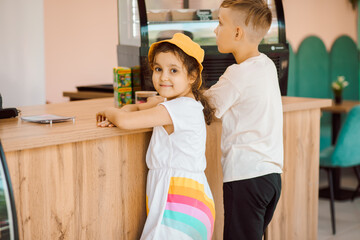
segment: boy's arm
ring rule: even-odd
[[[220,77],[219,81],[204,92],[204,94],[209,100],[211,106],[215,108],[215,116],[220,119],[226,111],[234,105],[239,99],[240,94],[238,88],[232,84],[232,82],[227,79]]]
[[[109,108],[104,111],[104,116],[105,114],[106,119],[118,127],[122,129],[129,129],[127,130],[133,129],[148,128],[158,126],[168,125],[172,125],[172,121],[170,116],[168,112],[165,107],[161,105],[154,106],[156,107],[143,110],[135,111],[130,112],[122,111],[116,108]],[[100,125],[101,127],[101,122]]]

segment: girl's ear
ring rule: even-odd
[[[197,77],[198,76],[194,76],[197,74],[194,73],[189,75],[189,80],[190,84],[192,84],[196,81]]]

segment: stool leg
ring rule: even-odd
[[[353,194],[352,199],[353,202],[356,197],[360,189],[360,172],[357,165],[356,167],[355,165],[354,170],[354,171],[357,177],[358,181],[358,185],[356,189]]]
[[[328,176],[329,185],[330,195],[330,206],[331,216],[332,232],[334,236],[336,232],[335,219],[334,202],[334,197],[333,180],[333,172],[331,168],[329,168],[328,170],[327,168]]]

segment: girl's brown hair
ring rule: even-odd
[[[175,45],[167,42],[162,42],[155,47],[153,57],[149,60],[151,71],[153,70],[153,65],[154,59],[157,54],[161,52],[170,52],[174,54],[182,61],[188,73],[188,75],[193,77],[196,79],[191,86],[192,92],[196,100],[201,102],[204,108],[203,111],[205,119],[206,124],[210,125],[210,124],[214,119],[214,112],[215,112],[214,108],[210,106],[208,99],[203,93],[202,89],[204,84],[199,88],[201,74],[200,73],[199,65],[196,59],[188,55],[181,49]]]

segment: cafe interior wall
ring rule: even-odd
[[[112,68],[117,66],[117,57],[116,46],[118,42],[117,11],[117,0],[76,0],[70,1],[46,0],[44,3],[44,16],[45,48],[46,98],[50,103],[67,101],[69,99],[62,96],[64,91],[76,91],[76,86],[96,84],[107,84],[112,83],[113,77]]]
[[[45,103],[44,44],[43,19],[43,0],[35,0],[31,1],[23,0],[0,0],[0,92],[2,96],[3,107],[14,107],[26,105],[42,104]]]
[[[39,96],[46,96],[47,102],[53,103],[67,101],[68,99],[62,96],[64,91],[76,91],[77,85],[112,83],[112,69],[116,64],[116,47],[118,43],[117,9],[118,5],[117,0],[78,0],[74,1],[36,0],[38,4],[44,2],[31,7],[21,7],[21,16],[39,16],[37,17],[24,17],[18,16],[19,21],[9,28],[7,24],[0,21],[0,30],[10,32],[17,29],[18,25],[33,25],[38,29],[43,29],[43,39],[33,39],[31,30],[24,36],[14,34],[14,41],[0,42],[0,50],[11,47],[16,54],[5,55],[0,54],[1,65],[0,70],[1,77],[0,92],[6,92],[8,96],[13,95],[13,101],[11,105],[15,106],[39,104],[45,102],[43,97],[38,101]],[[286,24],[287,39],[295,53],[304,39],[310,36],[316,36],[321,39],[328,51],[338,37],[345,35],[357,43],[357,11],[353,10],[348,0],[283,0]],[[16,80],[20,86],[29,86],[24,83],[32,83],[36,88],[26,88],[22,89],[26,94],[19,92],[19,86],[13,86],[6,76],[12,74],[15,70],[8,70],[13,66],[18,66],[19,72],[26,75],[17,77]],[[26,0],[3,0],[12,5],[12,9],[6,9],[8,15],[17,15],[19,11],[18,6]],[[28,76],[23,65],[28,63],[34,63],[30,67],[40,69],[40,77],[33,75]],[[30,101],[25,102],[17,100],[28,93]],[[32,49],[31,53],[21,51],[25,47]],[[0,17],[6,11],[0,6]],[[20,52],[26,56],[16,56]],[[42,37],[41,33],[36,35]],[[40,16],[43,10],[43,17]],[[122,5],[118,7],[127,7]]]
[[[290,17],[286,18],[287,32],[290,48],[290,52],[288,86],[288,95],[291,96],[321,98],[333,98],[333,94],[331,88],[331,83],[339,76],[345,76],[346,80],[350,83],[350,87],[346,88],[343,93],[343,98],[347,100],[359,100],[359,59],[358,40],[357,35],[358,21],[357,17],[358,9],[353,9],[348,0],[342,2],[340,7],[339,0],[336,9],[345,14],[333,15],[334,11],[330,9],[336,5],[328,6],[324,5],[324,13],[322,18],[314,18],[303,22],[309,33],[302,38],[295,38],[292,32],[294,28],[290,26],[295,18]],[[328,113],[323,113],[321,120],[320,143],[320,150],[325,148],[331,145],[331,115]],[[302,7],[304,6],[297,6],[298,12],[304,12],[313,11]],[[321,31],[317,32],[316,28],[320,29],[322,27],[327,28],[327,31]],[[348,17],[344,22],[344,16],[347,11]],[[321,1],[314,1],[314,6]],[[314,17],[314,13],[308,15]],[[292,11],[285,12],[285,18],[287,13]],[[330,28],[335,28],[332,32]],[[292,4],[288,6],[294,7]]]
[[[62,1],[48,0],[45,4],[45,38],[46,80],[47,88],[46,97],[49,102],[67,101],[67,98],[62,97],[62,91],[75,91],[76,85],[91,84],[112,83],[112,69],[116,64],[117,29],[116,0],[106,0],[107,7],[103,7],[93,1],[84,8],[82,4],[86,0],[68,1],[62,3]],[[316,36],[322,40],[327,50],[330,51],[331,47],[338,37],[345,35],[357,42],[357,11],[353,10],[348,0],[283,0],[285,16],[287,38],[294,52],[296,52],[304,39],[310,36]],[[64,13],[68,15],[65,22],[58,21]]]

